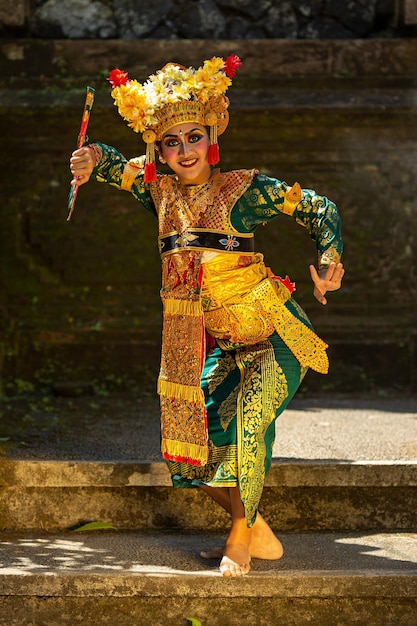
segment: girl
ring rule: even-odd
[[[233,54],[225,60],[215,56],[196,70],[170,63],[141,85],[119,69],[111,71],[112,95],[121,115],[146,143],[146,156],[128,160],[114,148],[97,142],[74,151],[70,161],[74,185],[84,185],[91,177],[129,192],[158,219],[162,274],[163,330],[161,363],[158,386],[161,404],[162,452],[171,473],[174,487],[199,487],[231,514],[231,528],[224,547],[201,555],[221,558],[220,569],[224,576],[240,576],[249,573],[251,558],[279,559],[283,552],[281,544],[257,510],[267,472],[270,467],[276,420],[294,395],[309,367],[326,374],[328,367],[326,345],[315,333],[306,315],[292,297],[293,283],[274,275],[254,248],[254,233],[258,225],[266,223],[284,213],[291,216],[307,230],[318,246],[318,270],[310,265],[315,297],[325,306],[327,292],[339,289],[344,272],[340,259],[342,248],[339,216],[334,203],[316,193],[249,170],[223,172],[213,167],[219,160],[217,137],[227,128],[229,100],[224,95],[241,60]],[[173,171],[170,175],[156,173],[155,154]]]

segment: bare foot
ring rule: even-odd
[[[250,570],[250,557],[247,549],[244,544],[236,543],[238,544],[230,544],[225,546],[225,553],[220,564],[220,571],[224,577],[238,577],[246,575]]]
[[[266,560],[279,560],[283,555],[283,548],[282,544],[262,517],[258,514],[256,521],[251,530],[251,535],[249,549],[251,557]]]
[[[249,549],[249,553],[251,557],[266,560],[279,560],[283,555],[283,546],[263,518],[258,514],[256,521],[251,530]],[[225,553],[225,547],[216,547],[210,550],[200,552],[200,557],[207,559],[221,559]]]

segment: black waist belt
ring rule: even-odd
[[[254,253],[254,237],[252,233],[245,236],[222,232],[205,231],[196,229],[197,230],[189,230],[182,234],[176,233],[172,233],[168,235],[159,237],[159,247],[161,255],[180,249],[188,248],[195,249],[206,249],[242,253]]]

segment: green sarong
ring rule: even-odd
[[[230,349],[222,349],[218,344],[208,355],[205,362],[201,386],[205,395],[208,420],[209,446],[209,457],[207,465],[199,466],[167,461],[174,487],[198,487],[203,483],[213,487],[232,487],[239,486],[248,526],[254,523],[266,476],[270,466],[275,435],[275,419],[280,415],[294,395],[306,372],[278,335],[274,332],[268,339],[256,344]]]

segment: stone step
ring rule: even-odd
[[[328,626],[353,624],[367,626],[415,626],[417,611],[417,533],[302,533],[281,535],[285,555],[281,561],[253,561],[250,575],[240,579],[225,579],[219,575],[217,560],[205,561],[198,556],[199,550],[222,544],[223,536],[192,533],[148,533],[107,531],[90,533],[3,533],[1,542],[0,595],[0,624],[6,626],[107,626],[177,626],[189,624],[186,618],[194,617],[204,626],[262,626],[318,624]]]
[[[87,521],[110,522],[118,529],[144,530],[181,528],[190,530],[224,531],[229,525],[228,516],[198,489],[173,490],[166,465],[161,462],[72,461],[13,459],[3,457],[0,461],[0,528],[4,530],[32,529],[57,530],[71,529]],[[393,530],[417,528],[417,464],[412,461],[358,461],[354,462],[275,460],[267,477],[260,510],[273,529],[279,531],[350,530]]]

